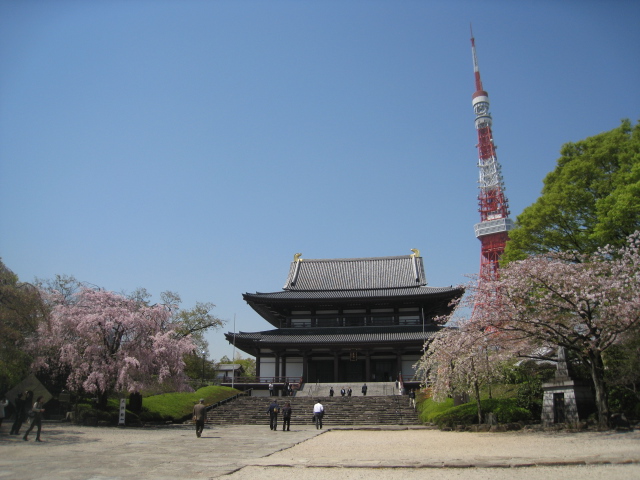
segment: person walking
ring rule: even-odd
[[[21,427],[25,419],[25,401],[23,398],[23,393],[21,392],[17,394],[17,395],[14,401],[15,419],[10,431],[10,435],[18,435]]]
[[[341,388],[340,392],[342,397],[344,397],[346,393],[346,390],[343,388],[345,387]]]
[[[267,409],[267,413],[270,417],[270,429],[276,432],[277,428],[277,419],[280,408],[277,402],[278,401],[274,399],[271,403]]]
[[[314,419],[316,426],[317,429],[322,429],[322,424],[323,418],[325,411],[323,406],[320,402],[320,400],[319,399],[315,405],[314,405],[313,409]]]
[[[274,387],[273,383],[270,383],[268,387],[270,396],[274,396]]]
[[[195,405],[193,409],[193,419],[195,423],[196,435],[199,439],[203,431],[206,420],[206,407],[204,403],[204,399],[202,397],[197,405]]]
[[[7,397],[3,397],[0,401],[0,428],[5,417],[5,409],[8,405],[9,407],[9,401],[5,398]]]
[[[332,386],[331,385],[329,392],[329,396],[332,397],[334,396],[334,390]]]
[[[347,392],[347,396],[350,397],[352,396],[352,391],[351,387],[348,387]]]
[[[36,425],[37,427],[37,431],[36,442],[42,442],[40,437],[41,433],[42,421],[42,414],[46,411],[43,407],[44,403],[44,396],[39,396],[33,406],[29,415],[30,419],[30,425],[23,437],[23,441],[28,441],[28,435]]]
[[[283,431],[290,431],[290,424],[292,413],[292,409],[290,405],[290,402],[286,402],[284,407],[282,408],[283,420]]]
[[[363,396],[366,396],[368,387],[367,388],[366,382],[362,387],[361,391]]]
[[[409,391],[410,405],[415,409],[416,407],[415,400],[416,396],[415,389],[411,389],[410,393]]]

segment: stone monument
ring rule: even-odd
[[[555,378],[551,381],[542,385],[543,390],[542,423],[546,427],[555,424],[575,424],[579,421],[584,419],[595,410],[595,402],[589,381],[573,380],[570,375],[566,355],[566,350],[562,347],[558,347],[557,367]]]

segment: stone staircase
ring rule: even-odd
[[[340,392],[343,387],[346,392],[350,386],[352,389],[352,396],[362,396],[361,390],[363,384],[343,383],[304,383],[295,396],[310,396],[322,398],[326,397],[329,398],[329,391],[332,386],[334,389],[334,396],[340,396]],[[395,382],[374,382],[367,384],[367,396],[385,396],[396,395],[398,392],[395,387]]]
[[[288,400],[292,408],[292,425],[313,425],[313,406],[319,398],[325,409],[325,414],[323,422],[326,427],[352,425],[421,425],[416,412],[409,404],[409,398],[405,396],[392,395],[384,396],[368,396],[336,397],[313,397],[309,396],[279,397],[240,396],[235,400],[209,410],[208,415],[208,423],[214,425],[269,425],[269,417],[266,412],[272,398],[276,398],[281,408]],[[280,414],[278,420],[281,425],[282,419]]]

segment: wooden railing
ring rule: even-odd
[[[288,382],[289,384],[296,385],[300,385],[303,381],[303,377],[289,377],[285,376],[271,377],[243,376],[241,377],[236,377],[233,381],[234,383],[243,384],[251,383],[254,384],[258,383],[263,384],[269,384],[273,383],[274,385],[281,386]],[[224,378],[226,379],[221,379],[222,383],[231,383],[233,379],[229,378]]]

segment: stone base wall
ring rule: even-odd
[[[569,379],[557,379],[554,381],[543,384],[543,392],[544,390],[542,413],[542,425],[548,426],[558,423],[568,423],[575,424],[584,419],[593,411],[595,403],[591,389],[588,383],[576,381]],[[554,394],[562,394],[563,398],[563,404],[564,420],[556,418],[557,410],[554,399]]]

